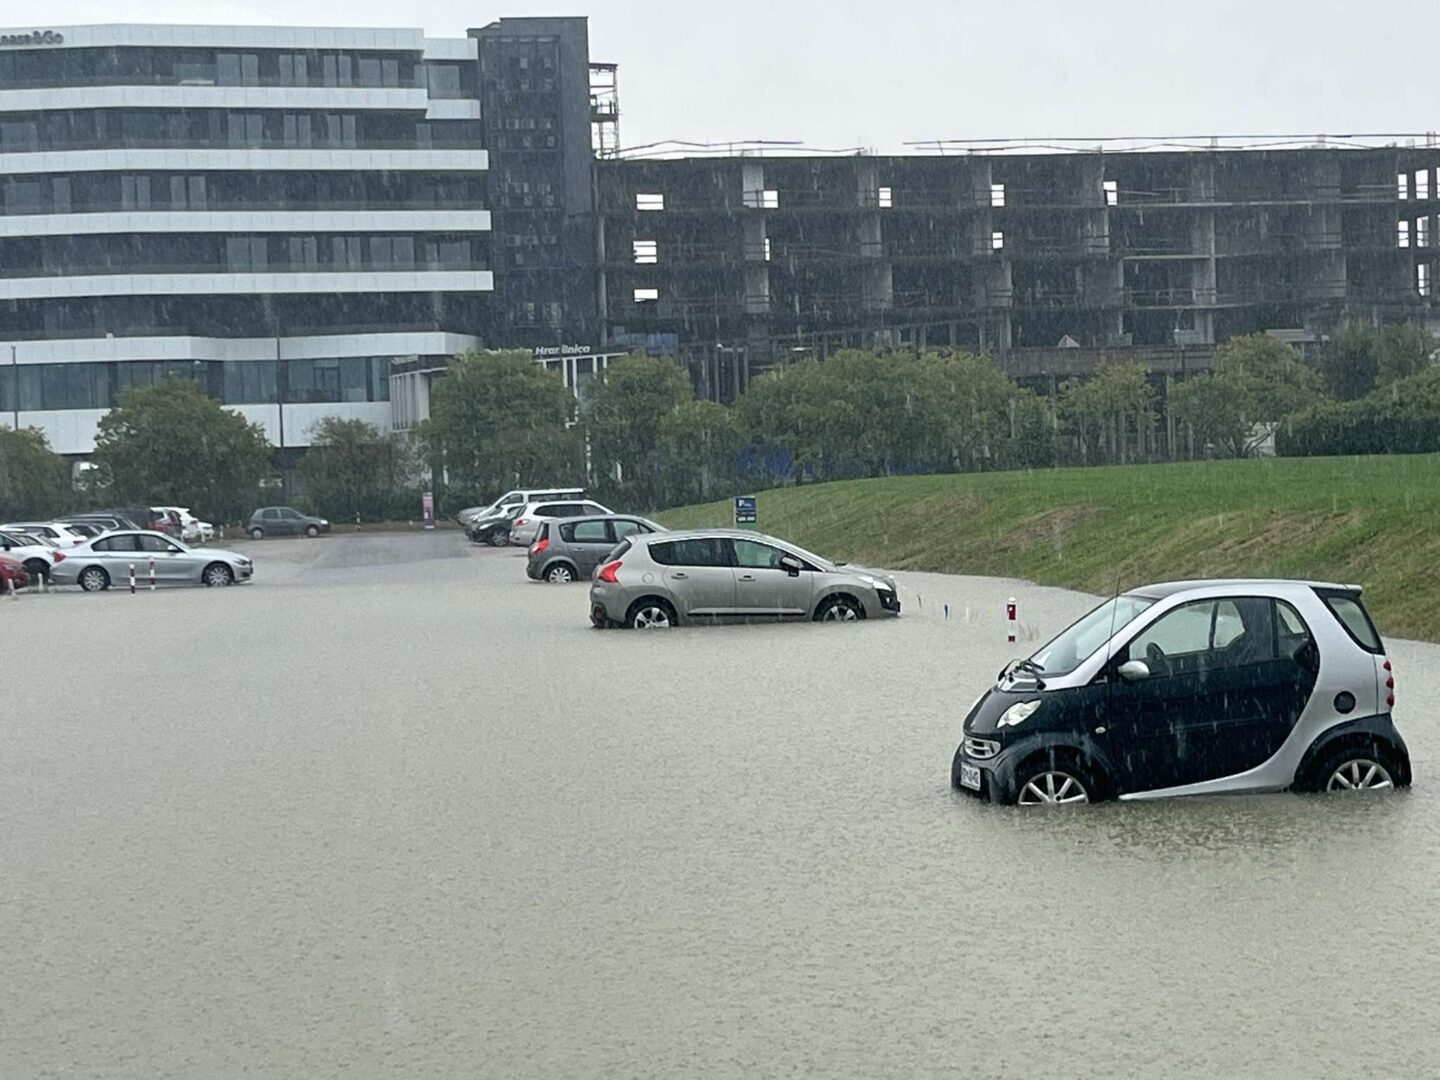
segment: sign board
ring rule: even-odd
[[[734,500],[734,522],[737,527],[744,525],[758,525],[758,501],[756,496],[736,496]]]
[[[434,508],[434,500],[433,493],[429,492],[425,492],[422,496],[422,515],[425,529],[432,530],[436,527]]]
[[[43,31],[38,30],[28,33],[24,33],[0,35],[0,46],[17,47],[44,45],[60,45],[64,43],[64,37],[61,33],[48,30]]]

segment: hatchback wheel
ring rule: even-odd
[[[815,617],[816,621],[839,621],[844,622],[857,621],[865,616],[862,607],[854,600],[847,596],[832,596],[823,601],[817,611]]]
[[[265,534],[263,528],[257,526],[250,529],[250,534],[253,539],[257,541],[263,539]]]
[[[78,582],[83,590],[92,592],[104,590],[109,587],[110,581],[108,574],[105,570],[99,567],[89,567],[80,574]]]
[[[565,564],[558,564],[550,569],[546,575],[546,580],[551,583],[563,584],[572,582],[576,579],[574,573],[569,565]]]
[[[1392,789],[1395,785],[1391,773],[1383,764],[1368,757],[1356,756],[1344,761],[1331,771],[1324,789],[1328,792]]]
[[[233,583],[234,578],[232,570],[228,565],[221,563],[211,563],[205,570],[202,579],[206,587],[221,586],[227,586]]]
[[[634,629],[657,629],[670,628],[676,625],[676,617],[673,609],[665,602],[652,599],[639,602],[632,608],[627,620],[630,627]]]
[[[318,526],[312,524],[307,526],[305,529],[305,536],[312,538],[318,537],[320,531]]]
[[[508,531],[495,529],[488,533],[486,539],[490,546],[497,547],[503,547],[508,545],[509,539]]]

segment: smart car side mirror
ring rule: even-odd
[[[800,561],[796,557],[785,555],[779,559],[779,566],[786,571],[789,576],[793,577],[798,576],[802,568]]]
[[[1147,662],[1140,660],[1131,660],[1119,666],[1116,673],[1127,682],[1141,681],[1147,679],[1152,675]]]

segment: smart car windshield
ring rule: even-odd
[[[1136,595],[1121,595],[1105,602],[1078,620],[1030,657],[1030,669],[1040,675],[1054,677],[1071,673],[1116,633],[1154,603],[1153,599]]]

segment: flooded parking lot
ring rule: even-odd
[[[1413,754],[1416,788],[1382,798],[1263,797],[1115,804],[1053,814],[988,807],[951,792],[947,771],[963,714],[1009,656],[1001,605],[1017,595],[1025,632],[1046,637],[1091,605],[1082,595],[987,579],[902,575],[903,619],[854,625],[720,627],[641,635],[588,628],[584,588],[529,584],[518,552],[482,550],[446,533],[248,543],[258,569],[253,586],[0,600],[7,675],[0,774],[0,1076],[1004,1076],[1430,1074],[1440,1043],[1432,1018],[1440,983],[1440,647],[1395,642],[1399,723]]]

